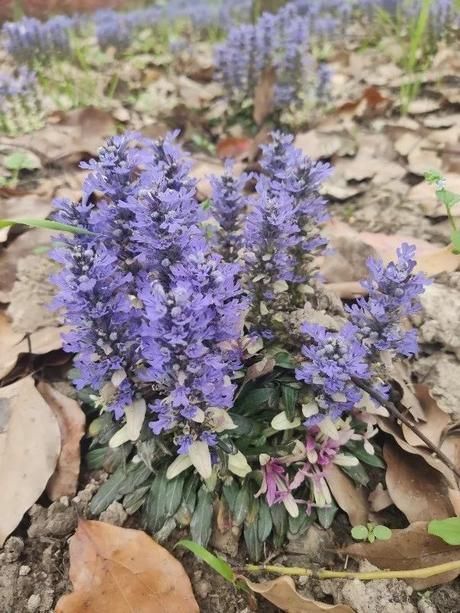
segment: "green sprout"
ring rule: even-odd
[[[366,540],[370,543],[372,543],[376,540],[380,540],[384,541],[390,539],[392,535],[392,531],[388,527],[381,525],[377,525],[373,523],[369,523],[365,525],[358,525],[353,527],[351,531],[351,536],[356,540]]]
[[[433,170],[425,172],[425,180],[430,184],[435,186],[435,193],[438,200],[445,207],[451,229],[451,241],[454,253],[460,253],[460,230],[452,213],[452,208],[460,202],[460,194],[457,194],[446,189],[446,180],[440,172]]]

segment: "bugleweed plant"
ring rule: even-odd
[[[19,133],[31,131],[42,126],[43,122],[43,116],[37,84],[37,79],[35,73],[24,66],[11,74],[0,74],[0,134],[1,132],[11,135],[15,135]]]
[[[188,160],[176,143],[174,134],[155,142],[130,133],[110,139],[96,158],[83,166],[90,171],[85,182],[81,202],[56,201],[56,221],[79,228],[79,234],[59,237],[53,257],[62,265],[54,280],[59,289],[56,302],[71,330],[65,337],[65,349],[75,354],[74,384],[102,413],[89,425],[92,442],[88,458],[90,468],[105,468],[113,473],[92,500],[91,512],[98,514],[114,500],[121,500],[130,514],[142,508],[144,526],[163,539],[178,525],[189,526],[194,540],[206,546],[211,535],[214,504],[228,516],[236,537],[242,530],[251,558],[258,560],[271,533],[275,547],[306,530],[315,519],[329,526],[337,508],[327,482],[328,472],[335,465],[363,485],[368,481],[365,465],[383,467],[373,442],[377,415],[387,411],[367,395],[362,385],[387,398],[386,366],[390,361],[417,353],[416,334],[402,323],[416,310],[427,279],[415,272],[415,247],[402,244],[393,263],[369,260],[369,278],[362,283],[368,294],[343,310],[327,307],[327,296],[317,279],[313,258],[326,248],[320,228],[327,215],[327,203],[318,191],[331,169],[325,164],[312,162],[292,145],[293,137],[275,132],[272,143],[263,148],[261,175],[249,177],[256,186],[254,194],[246,191],[248,177],[235,178],[229,165],[223,177],[213,177],[212,207],[201,208]]]

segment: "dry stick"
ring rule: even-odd
[[[268,572],[281,575],[296,576],[305,576],[320,579],[358,579],[363,581],[387,579],[423,579],[460,569],[460,560],[450,562],[428,567],[410,570],[378,571],[363,572],[319,570],[297,567],[287,567],[271,565],[246,565],[243,570],[253,573]]]
[[[370,386],[365,381],[353,376],[351,378],[355,385],[366,392],[395,417],[409,428],[416,434],[419,439],[424,442],[431,451],[460,479],[460,472],[449,458],[442,452],[440,448],[431,441],[421,432],[414,422],[401,413],[393,403],[385,398],[383,395]]]

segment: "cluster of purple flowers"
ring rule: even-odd
[[[253,96],[255,88],[266,70],[274,69],[276,73],[276,82],[274,95],[275,103],[279,108],[297,100],[301,94],[309,70],[313,64],[308,48],[310,33],[310,18],[300,16],[294,4],[290,3],[276,14],[264,13],[255,24],[245,24],[232,28],[225,43],[217,47],[216,52],[217,75],[231,99],[238,100]]]
[[[199,224],[200,208],[195,193],[195,183],[188,175],[189,166],[171,135],[163,141],[153,142],[128,134],[111,139],[89,166],[91,172],[85,183],[81,204],[57,201],[57,220],[81,227],[91,233],[63,239],[65,247],[56,249],[55,257],[63,266],[55,281],[61,289],[55,306],[65,307],[66,319],[73,329],[66,337],[66,349],[77,354],[78,387],[89,386],[98,391],[107,407],[119,419],[138,396],[146,398],[152,418],[150,425],[154,433],[169,432],[181,453],[185,453],[193,442],[200,441],[212,446],[217,443],[215,411],[228,409],[232,403],[234,387],[229,377],[238,364],[239,357],[233,345],[240,336],[240,318],[245,304],[236,277],[238,268],[210,252]]]
[[[110,47],[114,47],[118,52],[125,51],[131,45],[133,36],[133,23],[124,17],[126,16],[113,10],[100,10],[94,16],[94,21],[96,32],[96,36],[100,49],[105,50]]]
[[[418,349],[416,330],[406,330],[401,327],[401,321],[420,310],[420,304],[418,299],[428,281],[424,275],[420,273],[413,274],[416,265],[415,256],[415,247],[404,243],[397,251],[398,258],[396,262],[392,262],[385,267],[381,261],[373,259],[369,260],[368,264],[370,275],[369,279],[361,284],[368,292],[368,298],[358,298],[355,304],[346,308],[350,320],[356,328],[356,335],[363,343],[369,351],[376,354],[381,351],[389,351],[394,354],[406,356],[416,355]]]
[[[69,17],[60,15],[43,22],[35,18],[25,17],[16,22],[6,22],[3,26],[1,32],[7,52],[19,63],[33,63],[37,60],[41,61],[52,56],[67,57],[71,54],[70,31],[75,25],[75,21]]]
[[[420,309],[419,298],[429,280],[421,273],[415,273],[415,247],[404,244],[397,251],[397,262],[390,262],[386,267],[380,260],[370,259],[368,265],[370,277],[361,284],[369,292],[367,297],[359,298],[355,304],[346,308],[349,320],[339,332],[329,332],[322,327],[305,324],[302,331],[308,336],[308,343],[303,346],[302,353],[309,361],[296,370],[296,377],[312,386],[314,401],[306,423],[318,423],[326,416],[337,418],[354,408],[363,395],[355,384],[356,380],[376,380],[371,367],[380,359],[381,352],[389,352],[391,357],[415,355],[418,349],[416,330],[404,330],[402,322]],[[378,386],[378,391],[385,394],[385,387],[380,384],[372,383]]]
[[[12,74],[0,74],[0,126],[3,132],[14,133],[18,131],[27,131],[41,123],[41,113],[37,93],[37,80],[34,72],[23,66],[18,69]]]
[[[319,225],[328,218],[326,200],[318,193],[321,185],[331,172],[330,165],[319,162],[314,162],[293,145],[293,137],[275,131],[272,143],[263,147],[263,154],[261,162],[263,173],[257,181],[256,189],[257,193],[247,220],[244,233],[245,258],[247,265],[247,274],[252,283],[261,284],[265,287],[263,294],[264,298],[271,298],[274,284],[278,282],[304,283],[311,271],[311,258],[322,251],[326,245],[326,241],[320,233]]]
[[[233,165],[230,161],[226,161],[225,170],[223,175],[218,177],[214,176],[210,179],[212,190],[213,215],[220,227],[219,238],[219,245],[221,252],[227,256],[232,256],[241,239],[242,217],[248,206],[248,199],[244,193],[245,186],[250,176],[244,173],[237,177],[233,174]]]

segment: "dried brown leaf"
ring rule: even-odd
[[[25,513],[36,501],[43,492],[50,477],[54,471],[60,450],[60,434],[58,424],[54,413],[36,389],[32,376],[0,389],[0,481],[2,488],[2,497],[7,503],[0,506],[0,548],[6,538],[17,526]]]
[[[97,612],[108,611],[114,613],[195,613],[199,611],[190,582],[181,564],[169,553],[142,531],[121,528],[97,521],[80,520],[75,534],[70,541],[70,577],[75,592],[62,597],[57,604],[55,613],[80,613],[84,610]]]
[[[342,139],[341,134],[320,132],[319,130],[310,130],[310,131],[296,135],[294,145],[299,148],[307,155],[315,159],[323,158],[328,159],[338,153],[342,145]]]
[[[454,272],[460,268],[460,254],[454,254],[451,246],[448,246],[429,253],[423,254],[417,258],[417,270],[424,272],[426,275],[431,277],[444,272]]]
[[[385,432],[392,435],[399,446],[408,453],[418,456],[423,459],[426,463],[444,476],[449,486],[453,489],[457,489],[457,482],[454,473],[437,457],[425,448],[421,447],[414,447],[406,442],[404,438],[400,427],[393,421],[389,419],[379,417],[378,420],[379,427]],[[460,435],[456,434],[452,434],[444,442],[441,449],[457,466],[460,466],[459,458],[460,440]]]
[[[358,486],[336,466],[332,465],[325,473],[325,477],[332,494],[339,507],[348,515],[350,522],[352,526],[363,524],[367,523],[369,512],[369,508],[367,496],[367,491],[362,487]]]
[[[84,413],[77,402],[61,393],[45,381],[41,381],[37,386],[38,390],[53,411],[58,423],[61,436],[61,450],[55,470],[47,485],[47,494],[51,500],[57,500],[64,496],[72,497],[76,494],[80,469],[80,442],[85,433],[86,418]]]
[[[439,110],[441,107],[440,101],[429,98],[417,98],[409,103],[408,108],[408,113],[412,115],[427,114]]]
[[[69,161],[79,161],[84,154],[95,155],[106,137],[113,135],[116,131],[115,122],[111,114],[106,111],[92,107],[55,113],[54,118],[56,123],[48,125],[32,134],[26,134],[15,138],[14,142],[24,147],[29,148],[49,162],[65,159]]]
[[[448,495],[448,484],[438,472],[415,456],[405,452],[394,442],[390,440],[385,443],[383,450],[384,459],[387,465],[385,476],[387,488],[393,502],[406,516],[409,522],[422,521],[428,521],[432,519],[443,519],[454,515],[454,511]]]
[[[284,576],[273,580],[259,583],[255,583],[244,577],[240,577],[248,586],[252,591],[260,595],[283,611],[290,613],[320,613],[323,611],[329,611],[332,613],[353,613],[353,609],[345,605],[340,604],[336,605],[332,605],[323,603],[306,598],[297,592],[295,584],[292,578]]]
[[[375,488],[369,495],[368,499],[370,504],[370,511],[377,513],[385,509],[393,504],[393,502],[389,493],[388,490],[384,489],[383,485],[380,482]]]
[[[225,137],[219,140],[216,147],[217,156],[221,159],[225,159],[229,158],[242,160],[247,157],[253,145],[253,139],[245,137]]]
[[[418,429],[436,445],[440,444],[444,433],[450,422],[450,418],[448,414],[442,410],[430,394],[430,389],[425,385],[419,384],[415,386],[415,392],[423,412],[423,422],[417,423]],[[402,431],[407,442],[414,446],[427,446],[407,425],[402,424]]]
[[[387,541],[376,541],[372,543],[357,543],[344,548],[341,553],[360,559],[366,559],[374,565],[381,569],[396,570],[409,570],[428,567],[460,559],[460,547],[448,545],[438,538],[427,533],[427,522],[417,522],[402,530],[393,530],[391,539]],[[459,575],[460,571],[456,570],[424,579],[420,579],[409,581],[414,588],[419,590],[450,582]]]

